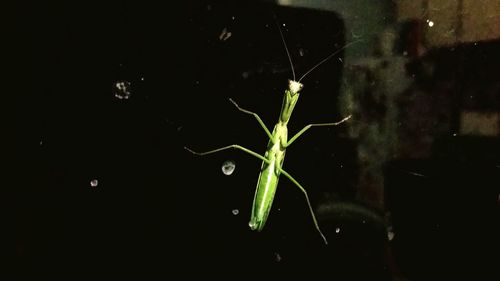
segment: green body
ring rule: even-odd
[[[304,187],[287,172],[282,169],[286,150],[296,139],[313,126],[336,126],[348,120],[351,116],[346,117],[338,122],[309,124],[297,133],[289,140],[287,126],[294,108],[299,98],[299,93],[304,86],[299,82],[312,71],[348,46],[358,41],[352,42],[337,50],[315,65],[299,79],[295,81],[295,73],[292,61],[281,30],[278,25],[278,29],[288,57],[292,71],[294,80],[289,80],[288,89],[286,90],[278,122],[271,133],[262,121],[258,114],[240,107],[231,99],[229,99],[236,107],[240,111],[254,116],[266,133],[269,138],[267,149],[265,155],[261,155],[238,144],[234,144],[204,152],[197,152],[185,147],[184,148],[190,152],[197,155],[205,155],[214,153],[229,149],[237,149],[249,154],[263,161],[254,197],[249,225],[252,230],[261,231],[264,227],[271,209],[273,201],[276,191],[280,175],[283,175],[296,185],[303,193],[313,220],[315,227],[321,236],[325,244],[329,244],[320,229],[306,191]]]
[[[299,96],[299,93],[303,86],[301,83],[294,81],[289,81],[289,86],[285,93],[279,119],[272,132],[272,137],[269,141],[266,152],[264,156],[268,161],[263,161],[260,174],[258,179],[256,191],[254,197],[249,225],[252,230],[262,230],[267,220],[273,201],[276,191],[282,166],[284,161],[288,138],[288,132],[287,125]]]
[[[257,114],[239,107],[233,100],[229,99],[236,107],[240,111],[254,116],[266,133],[269,138],[269,142],[264,156],[242,146],[235,144],[230,145],[204,152],[196,152],[186,147],[184,148],[190,152],[197,155],[205,155],[215,153],[229,149],[237,149],[249,154],[263,161],[259,177],[252,207],[252,211],[249,225],[251,229],[259,231],[263,229],[268,217],[276,191],[280,175],[284,176],[297,186],[303,193],[313,220],[315,227],[327,245],[327,241],[320,229],[306,191],[304,187],[287,172],[282,169],[286,149],[307,130],[314,126],[336,126],[348,120],[352,116],[349,116],[337,122],[331,123],[324,123],[310,124],[305,127],[288,140],[288,131],[287,126],[294,108],[298,100],[300,92],[303,86],[300,82],[294,81],[289,81],[289,85],[284,97],[279,119],[272,132],[270,132]]]

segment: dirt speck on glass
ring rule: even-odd
[[[130,98],[132,93],[131,92],[131,83],[127,81],[118,81],[114,83],[112,90],[114,97],[120,100],[126,100]]]

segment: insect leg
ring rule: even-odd
[[[218,152],[229,149],[238,149],[243,151],[267,163],[267,164],[271,164],[269,160],[263,156],[251,150],[236,144],[232,144],[234,145],[230,145],[216,149],[204,152],[198,152],[194,151],[187,147],[184,147],[186,150],[196,155],[200,155],[201,156]]]
[[[331,123],[326,123],[310,124],[306,126],[290,139],[287,143],[285,147],[287,147],[290,145],[300,136],[306,131],[312,127],[315,126],[335,126],[340,124],[350,119],[352,115],[350,115],[337,122]]]
[[[281,173],[282,174],[295,184],[303,193],[307,202],[314,224],[317,230],[326,244],[328,244],[328,242],[326,238],[320,229],[319,225],[317,221],[312,207],[306,190],[288,173],[278,166],[277,168]]]
[[[251,150],[246,148],[239,145],[234,144],[230,145],[216,149],[204,152],[196,152],[186,147],[184,147],[186,150],[194,154],[203,156],[209,154],[229,149],[238,149],[243,151],[263,161],[268,164],[270,164],[269,160],[263,156]],[[304,194],[311,214],[313,219],[314,224],[317,230],[320,234],[325,243],[328,244],[326,238],[320,229],[313,210],[307,193],[305,189],[287,172],[281,168],[277,167],[278,171],[286,177],[296,185]]]
[[[273,136],[272,135],[259,116],[255,113],[251,111],[249,111],[240,107],[239,106],[235,101],[230,98],[228,99],[236,106],[238,110],[247,114],[253,115],[257,120],[261,126],[263,128],[270,139],[271,140],[273,140]]]

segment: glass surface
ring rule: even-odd
[[[300,273],[339,280],[450,280],[471,275],[467,280],[487,280],[499,264],[498,253],[500,190],[500,83],[497,75],[500,64],[500,5],[498,1],[448,0],[391,1],[351,0],[295,0],[267,1],[191,0],[148,4],[143,1],[106,1],[98,4],[51,1],[19,4],[15,24],[23,54],[17,64],[27,73],[17,87],[17,156],[13,207],[15,234],[8,280],[115,280],[129,276],[141,280],[176,278],[176,273],[186,277],[288,278]],[[199,157],[184,148],[200,152],[237,144],[264,156],[270,139],[255,117],[238,110],[229,98],[244,109],[257,113],[271,132],[278,119],[289,80],[299,81],[304,85],[288,125],[288,140],[308,124],[336,122],[350,115],[351,119],[336,126],[311,127],[287,148],[283,168],[306,189],[320,227],[329,242],[325,245],[313,222],[303,192],[282,173],[268,219],[261,233],[248,228],[262,160],[235,148]]]

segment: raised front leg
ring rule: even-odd
[[[310,124],[306,126],[290,139],[287,143],[285,147],[287,147],[291,145],[294,141],[306,131],[312,127],[317,126],[336,126],[348,120],[353,116],[351,115],[348,116],[337,122],[331,123],[326,123]]]
[[[228,99],[235,105],[238,110],[244,113],[252,115],[256,118],[258,122],[265,131],[268,136],[272,142],[273,138],[272,135],[259,116],[255,113],[251,111],[249,111],[238,106],[238,104],[230,98]]]

